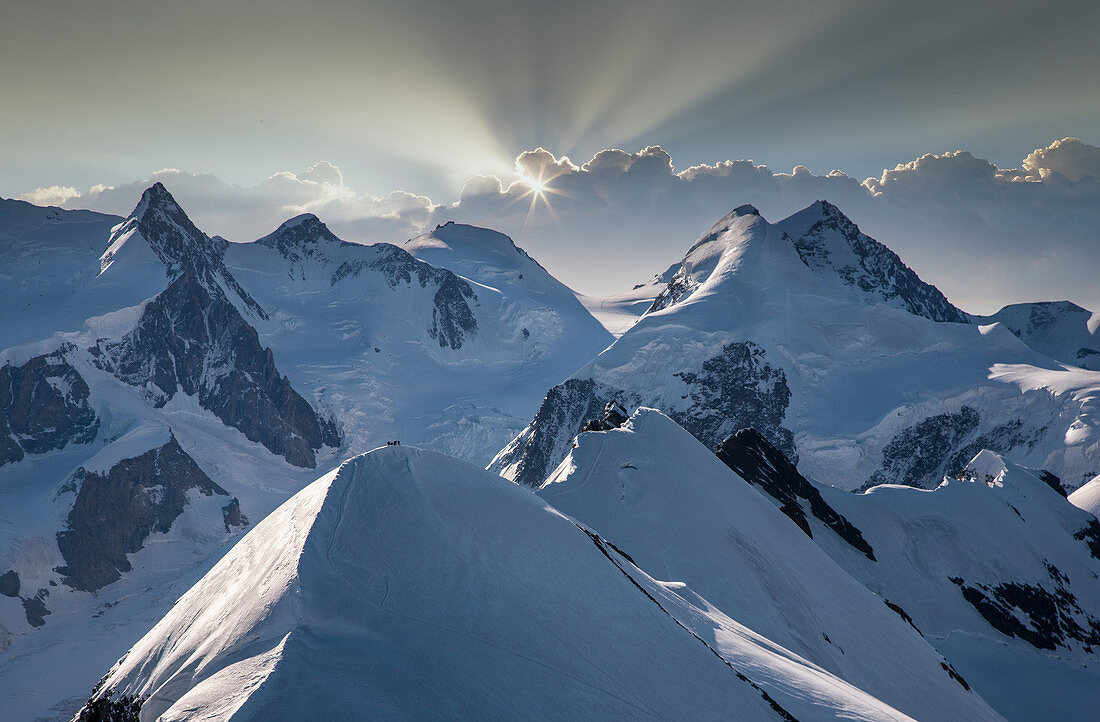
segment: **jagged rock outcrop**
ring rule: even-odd
[[[178,443],[173,435],[167,443],[134,457],[121,460],[109,469],[92,471],[80,467],[63,490],[75,492],[76,496],[64,530],[57,533],[57,542],[66,564],[58,569],[67,585],[79,590],[94,591],[120,578],[121,574],[132,569],[126,555],[140,551],[146,538],[153,532],[167,533],[187,503],[187,492],[194,489],[207,496],[215,495],[228,496],[227,492],[210,479]]]
[[[787,458],[755,429],[748,428],[737,431],[717,446],[716,453],[719,459],[746,481],[756,486],[779,502],[781,510],[812,538],[813,534],[807,516],[807,511],[849,544],[874,562],[875,558],[871,545],[864,539],[862,532],[823,499],[819,490],[804,477]]]
[[[313,468],[316,464],[315,451],[325,446],[339,447],[340,437],[334,423],[321,417],[291,386],[290,381],[277,370],[271,350],[262,346],[256,331],[222,293],[210,290],[190,272],[183,272],[167,289],[147,304],[136,328],[119,341],[103,341],[91,350],[96,363],[126,383],[143,388],[156,407],[164,406],[178,391],[197,398],[201,406],[213,412],[220,420],[297,466]]]
[[[591,419],[581,429],[582,433],[594,431],[599,432],[619,428],[629,420],[629,413],[622,405],[615,401],[609,401],[604,409],[602,417]]]
[[[621,391],[590,379],[569,379],[549,390],[532,421],[492,462],[489,469],[502,473],[521,485],[537,488],[568,453],[573,439],[589,420],[601,418],[603,410],[612,402],[636,406],[638,402]]]
[[[96,438],[100,422],[89,402],[89,387],[77,370],[67,361],[66,355],[73,347],[66,345],[54,352],[37,356],[18,366],[7,364],[0,368],[0,465],[21,460],[26,453],[39,454],[64,447],[71,443],[88,443]]]
[[[418,260],[402,248],[388,244],[377,244],[374,248],[380,254],[372,260],[360,259],[344,261],[335,271],[332,278],[333,284],[348,278],[352,278],[368,269],[381,273],[392,287],[402,284],[410,285],[416,282],[423,289],[430,284],[436,286],[437,290],[433,298],[432,324],[427,332],[442,347],[458,350],[468,338],[477,333],[478,325],[471,304],[477,304],[477,296],[470,284],[450,271]]]

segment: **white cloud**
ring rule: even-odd
[[[1100,180],[1100,148],[1083,143],[1080,139],[1071,137],[1056,141],[1046,148],[1036,149],[1023,160],[1023,168],[1033,173],[1037,173],[1042,178],[1047,178],[1052,173],[1057,173],[1071,181],[1080,181],[1086,176],[1090,176],[1095,180]]]
[[[55,185],[47,187],[40,187],[30,192],[20,195],[19,198],[37,205],[44,206],[62,206],[72,199],[77,198],[81,195],[77,189],[71,186],[62,186]]]

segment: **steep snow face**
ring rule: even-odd
[[[989,451],[982,451],[957,475],[930,492],[887,484],[860,495],[822,487],[826,499],[856,525],[875,549],[876,563],[827,535],[817,539],[822,548],[872,590],[902,607],[928,640],[947,657],[967,681],[1006,718],[1025,720],[1044,718],[1083,720],[1095,718],[1095,691],[1100,680],[1096,655],[1100,640],[1100,525],[1094,517],[1072,505],[1044,478]]]
[[[252,530],[110,671],[97,695],[140,696],[142,720],[202,719],[436,717],[532,716],[553,719],[645,717],[719,718],[735,710],[741,719],[907,719],[894,709],[752,632],[676,584],[655,581],[599,535],[543,503],[531,493],[471,465],[425,451],[391,445],[352,460],[300,492]],[[971,719],[993,716],[972,696]]]
[[[1100,370],[1100,338],[1096,335],[1100,324],[1100,314],[1095,314],[1068,301],[1012,304],[989,316],[972,316],[973,322],[981,324],[1001,324],[1034,350],[1062,362],[1091,370]]]
[[[660,412],[642,408],[622,428],[581,434],[570,454],[537,492],[547,502],[599,533],[636,564],[655,577],[679,581],[739,623],[917,719],[979,719],[994,716],[981,699],[952,676],[950,666],[902,617],[835,564],[806,534],[759,492],[724,466],[716,456]]]
[[[495,457],[490,468],[524,484],[537,486],[560,460],[579,427],[571,424],[587,408],[600,408],[610,400],[659,408],[711,448],[739,429],[752,426],[811,477],[848,489],[891,481],[933,488],[945,474],[957,473],[976,452],[986,447],[1059,475],[1071,490],[1095,475],[1098,455],[1096,418],[1083,410],[1083,396],[1055,393],[1036,384],[1021,386],[993,372],[997,364],[1014,363],[1040,374],[1062,368],[1028,348],[1002,327],[942,322],[953,310],[934,289],[921,283],[891,252],[862,235],[831,206],[817,204],[778,225],[769,224],[751,207],[740,207],[711,227],[673,270],[649,311],[604,352],[574,375],[572,381],[592,381],[588,395],[549,393],[532,423]]]
[[[295,386],[304,389],[340,421],[347,447],[356,452],[395,438],[484,463],[522,427],[547,388],[567,377],[608,344],[612,338],[577,301],[574,295],[502,235],[486,229],[449,225],[400,247],[387,244],[367,246],[342,242],[312,215],[292,220],[257,243],[233,245],[225,258],[233,273],[271,316],[255,323],[265,344],[270,345]]]

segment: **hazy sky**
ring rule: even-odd
[[[339,167],[340,186],[362,197],[390,198],[385,213],[405,212],[418,201],[388,196],[396,189],[451,205],[469,178],[483,173],[514,181],[516,154],[539,145],[582,164],[602,149],[661,145],[680,172],[692,165],[749,158],[780,171],[803,165],[822,177],[836,167],[858,182],[925,155],[964,149],[998,169],[1018,168],[1031,151],[1068,136],[1100,142],[1100,2],[759,2],[494,2],[219,0],[90,2],[7,0],[0,13],[0,195],[12,197],[55,186],[74,190],[53,201],[91,205],[93,185],[125,186],[167,167],[209,178],[208,189],[244,187],[253,206],[287,177],[323,182],[330,163]],[[927,248],[905,258],[934,276],[936,253]],[[598,283],[571,268],[551,269],[591,292]],[[557,263],[569,260],[565,243],[540,249]],[[650,265],[672,260],[683,241],[677,237],[667,252],[655,253]],[[1028,201],[1046,216],[1060,211],[1032,193]],[[704,228],[714,219],[703,217],[668,231]],[[782,214],[803,197],[797,194],[772,210]],[[196,216],[217,214],[197,196]],[[714,208],[740,199],[719,197]],[[210,233],[234,231],[230,222]],[[711,204],[691,206],[710,214]]]
[[[0,16],[0,164],[0,194],[12,196],[37,186],[120,183],[166,167],[214,174],[232,183],[252,183],[275,172],[327,159],[339,165],[350,184],[379,195],[397,187],[436,197],[455,192],[472,172],[508,172],[517,152],[539,146],[586,159],[602,148],[662,145],[683,165],[746,157],[785,170],[801,163],[820,173],[838,167],[861,179],[927,152],[965,148],[1002,166],[1018,162],[1021,150],[1065,135],[1100,140],[1100,54],[1096,52],[1100,2],[789,2],[642,2],[349,0],[32,1],[7,0]]]

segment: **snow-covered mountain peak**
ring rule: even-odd
[[[420,257],[426,252],[447,250],[455,256],[505,269],[522,270],[532,265],[538,265],[527,253],[517,246],[509,236],[491,229],[449,221],[431,231],[406,242],[403,247],[415,256]],[[430,258],[422,258],[431,262]]]
[[[143,260],[149,250],[163,263],[167,276],[172,277],[184,271],[196,272],[200,276],[207,276],[217,269],[228,245],[224,239],[212,239],[197,228],[174,198],[162,184],[157,182],[145,190],[134,210],[127,219],[113,229],[107,249],[100,260],[101,272],[107,271],[122,255],[133,255],[135,261]]]
[[[305,258],[327,258],[324,247],[335,248],[349,244],[339,238],[313,213],[305,213],[285,221],[272,233],[257,240],[256,244],[277,250],[283,257],[293,262],[300,262]]]
[[[821,277],[837,279],[860,294],[866,303],[884,303],[936,321],[945,322],[968,323],[968,317],[949,302],[937,288],[924,282],[890,249],[860,231],[859,227],[833,204],[821,200],[775,225],[790,238],[804,264]]]

